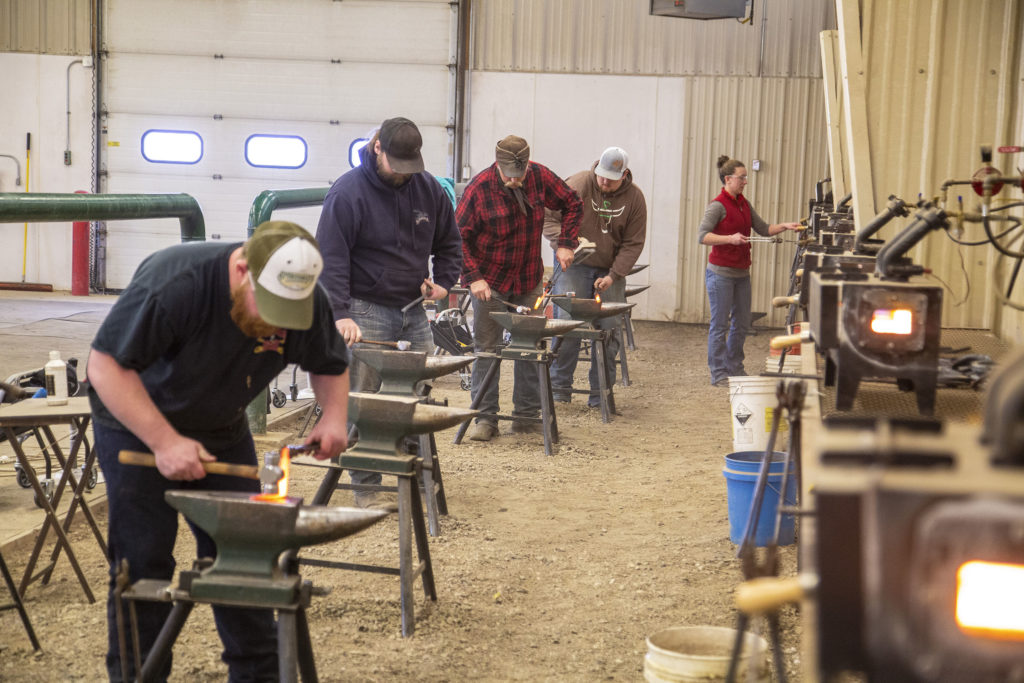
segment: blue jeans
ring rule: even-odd
[[[399,308],[388,307],[353,297],[351,301],[350,317],[360,328],[364,339],[375,341],[409,341],[411,345],[410,351],[433,353],[434,348],[432,336],[423,306],[415,306],[405,313]],[[377,372],[353,356],[350,368],[350,391],[375,393],[379,390],[381,381]],[[352,483],[377,485],[382,483],[381,474],[374,472],[350,471]],[[371,348],[381,348],[375,345]]]
[[[571,397],[574,375],[578,362],[581,339],[563,338],[558,347],[557,354],[550,368],[552,391],[556,400],[568,401]],[[594,281],[609,274],[608,269],[589,266],[584,264],[571,266],[567,271],[561,271],[556,259],[552,294],[559,295],[574,291],[579,298],[594,298]],[[610,384],[614,384],[616,375],[616,357],[620,348],[620,338],[619,327],[623,321],[621,315],[595,320],[593,325],[599,329],[611,330],[605,344],[605,363]],[[600,387],[596,355],[592,349],[589,375],[590,391],[588,405],[600,406]],[[602,301],[625,303],[625,279],[615,279],[612,284],[601,296]],[[570,319],[569,314],[556,305],[555,311],[559,319]]]
[[[523,417],[538,417],[541,409],[537,363],[526,361],[514,361],[513,415]],[[510,309],[494,299],[484,302],[472,297],[474,347],[476,352],[495,352],[503,336],[504,328],[489,316],[489,312],[504,312]],[[476,421],[496,424],[496,419],[491,417],[499,412],[500,364],[491,383],[478,406],[482,414]],[[539,282],[533,289],[526,293],[518,295],[492,290],[493,294],[510,303],[532,308],[544,289]],[[492,363],[500,361],[480,358],[474,363],[471,380],[471,398],[474,402],[480,393],[484,378]]]
[[[731,376],[741,376],[746,374],[743,367],[744,355],[743,347],[751,324],[751,283],[749,275],[737,278],[719,275],[708,269],[706,273],[706,286],[709,300],[711,316],[708,343],[708,364],[711,375],[711,382],[715,383]]]
[[[111,681],[122,681],[114,596],[116,571],[122,560],[127,560],[131,584],[144,578],[171,582],[176,567],[173,552],[178,530],[178,512],[165,501],[164,493],[170,490],[226,490],[260,492],[258,481],[223,475],[209,474],[199,481],[183,482],[167,480],[154,468],[119,464],[118,453],[122,450],[147,451],[147,447],[131,433],[106,427],[94,421],[94,443],[99,464],[105,477],[108,502],[108,558],[111,563],[107,609],[108,633],[107,671]],[[223,644],[222,660],[229,665],[229,681],[277,681],[279,676],[276,627],[273,610],[214,606],[213,611],[218,632]],[[135,600],[138,619],[139,647],[144,661],[172,608],[171,603]],[[215,451],[218,461],[251,465],[257,462],[252,439],[248,438],[232,447]],[[189,522],[196,544],[197,558],[216,557],[214,541],[202,530]],[[129,680],[135,680],[133,656],[129,654]],[[165,680],[170,673],[171,664],[170,659],[158,678]],[[128,625],[128,610],[125,604],[124,616]]]

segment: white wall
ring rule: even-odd
[[[0,90],[4,95],[0,100],[0,153],[17,156],[21,167],[22,185],[16,186],[16,165],[10,158],[0,157],[0,193],[26,192],[26,188],[32,192],[73,192],[91,188],[92,104],[92,71],[77,63],[70,67],[70,147],[72,154],[72,166],[63,165],[67,136],[67,99],[68,67],[77,57],[11,53],[5,53],[0,56]],[[29,223],[24,278],[26,282],[51,284],[55,290],[71,290],[71,223]],[[22,278],[25,223],[0,223],[0,282],[20,282]],[[31,133],[31,151],[26,165],[26,133]]]

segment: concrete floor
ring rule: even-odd
[[[66,292],[44,293],[0,290],[0,380],[45,365],[50,350],[59,350],[63,359],[78,358],[80,371],[84,368],[91,340],[117,298],[111,295],[72,296]],[[22,488],[17,482],[14,449],[5,439],[0,445],[0,551],[28,553],[45,518],[43,510],[34,503],[34,492],[29,488]],[[269,429],[293,412],[302,410],[310,403],[309,398],[293,402],[289,400],[283,408],[274,408],[268,418]],[[45,476],[45,461],[33,438],[24,442],[23,447],[39,477]],[[84,496],[93,511],[104,510],[106,500],[101,473],[98,485]],[[257,442],[258,449],[275,447],[287,436],[272,432]],[[69,429],[60,425],[52,430],[66,453],[69,446]],[[278,379],[279,388],[287,393],[293,372],[286,370]],[[62,516],[70,501],[70,495],[65,493],[58,513]],[[300,389],[306,386],[304,374],[299,372],[295,380]],[[73,527],[87,524],[79,512],[74,518]],[[52,548],[54,533],[47,535],[46,549]],[[57,572],[72,570],[65,564]]]

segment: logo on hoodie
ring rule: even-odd
[[[603,233],[608,233],[612,220],[621,217],[625,209],[624,205],[618,208],[612,208],[610,200],[604,200],[600,205],[592,199],[591,201],[593,210],[604,222],[601,228]]]
[[[421,223],[430,223],[430,218],[428,213],[421,210],[415,209],[413,210],[414,220],[414,225],[418,225]]]

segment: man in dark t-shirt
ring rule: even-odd
[[[204,473],[203,461],[256,465],[257,458],[245,414],[246,405],[289,363],[297,363],[308,373],[323,415],[305,442],[319,444],[316,458],[333,458],[347,447],[348,351],[336,328],[327,296],[316,283],[323,268],[319,249],[312,235],[293,223],[274,221],[261,224],[245,244],[194,243],[170,247],[145,259],[93,339],[87,370],[97,456],[105,478],[108,497],[110,579],[107,668],[111,681],[123,681],[113,593],[116,568],[127,559],[131,584],[143,578],[171,581],[175,566],[173,555],[178,523],[177,512],[163,499],[166,491],[175,489],[259,491],[258,481]],[[272,610],[213,607],[231,680],[276,680],[278,673],[276,630]],[[170,603],[137,601],[139,648],[145,659],[171,609]],[[150,451],[155,454],[157,469],[119,464],[120,450]],[[216,547],[208,535],[193,525],[198,557],[214,557]],[[170,672],[170,662],[158,676],[162,681]]]

